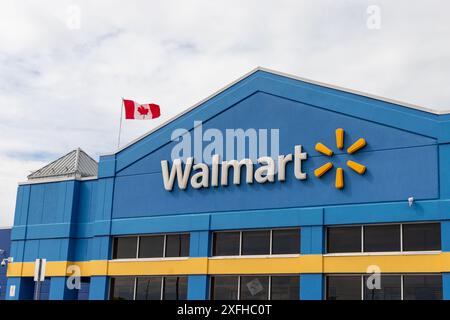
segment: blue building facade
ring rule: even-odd
[[[11,228],[0,228],[0,260],[6,259],[9,257],[10,245],[11,232]],[[6,295],[7,279],[7,262],[5,261],[0,268],[0,300],[4,300]]]
[[[101,156],[96,174],[86,175],[45,176],[19,184],[10,254],[14,261],[8,264],[7,299],[32,299],[35,288],[33,278],[36,258],[46,259],[46,277],[49,299],[368,299],[450,299],[450,114],[442,114],[258,68],[206,100],[191,108],[176,118],[112,154]],[[257,131],[259,158],[232,168],[225,174],[222,161],[251,159],[251,143],[241,154],[236,147],[226,148],[229,139],[223,142],[216,184],[214,180],[214,163],[208,162],[209,156],[216,154],[221,144],[211,144],[220,135],[227,138],[230,130],[243,130],[246,140]],[[175,178],[172,186],[165,187],[162,162],[166,161],[168,175],[176,167],[173,154],[183,142],[192,147],[177,153],[182,161],[181,170],[188,168],[191,155],[195,164],[184,188],[182,176]],[[381,288],[366,288],[367,278],[373,275],[381,277]],[[67,285],[75,275],[82,278],[81,289],[74,289]],[[275,173],[270,173],[270,159],[274,160]],[[174,133],[181,129],[182,135],[174,140]],[[258,168],[265,165],[267,170],[257,173]],[[236,172],[240,172],[240,181],[235,180]]]

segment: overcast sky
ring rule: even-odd
[[[154,121],[129,122],[124,125],[122,142],[126,143],[199,101],[257,66],[262,66],[308,78],[440,110],[450,110],[450,34],[450,1],[374,1],[354,0],[264,1],[260,0],[218,1],[213,0],[195,1],[98,1],[48,1],[0,0],[0,226],[12,225],[18,181],[24,181],[29,173],[79,146],[95,158],[116,148],[121,103],[121,96],[133,98],[142,103],[153,102],[161,105],[162,117]],[[377,19],[377,10],[368,7],[378,5],[381,20]]]

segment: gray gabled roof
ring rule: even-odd
[[[55,178],[67,178],[71,177],[78,178],[97,177],[98,169],[98,163],[82,150],[78,148],[38,170],[28,176],[28,180]]]

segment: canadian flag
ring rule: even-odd
[[[125,119],[129,119],[146,120],[157,118],[160,116],[160,109],[159,105],[155,104],[140,104],[132,100],[124,100],[125,112]]]

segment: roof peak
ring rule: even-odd
[[[97,176],[98,168],[98,163],[79,147],[75,149],[45,166],[33,172],[27,177],[29,181],[34,181],[42,179],[46,180],[55,178],[60,179],[61,177],[70,178],[84,178]]]
[[[450,114],[450,110],[442,111],[434,110],[416,105],[382,97],[375,95],[354,90],[309,79],[286,73],[260,66],[257,67],[208,96],[192,106],[186,109],[164,122],[158,126],[126,144],[120,147],[115,151],[103,154],[103,156],[115,155],[125,149],[139,141],[172,122],[203,104],[218,95],[225,91],[229,88],[243,80],[258,72],[264,72],[283,77],[327,88],[349,93],[372,99],[373,99],[407,108],[435,115],[443,115]]]
[[[258,71],[262,71],[285,77],[328,88],[350,93],[361,96],[382,101],[412,109],[437,115],[441,115],[450,114],[450,109],[446,110],[437,110],[398,100],[380,96],[373,94],[331,84],[310,79],[279,71],[274,70],[269,68],[259,66],[254,69],[247,75],[249,75]]]

